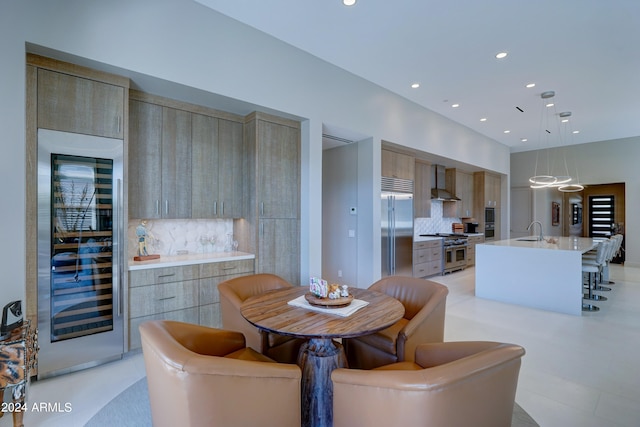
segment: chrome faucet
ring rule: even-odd
[[[540,241],[544,240],[543,231],[543,227],[540,221],[533,221],[527,228],[528,232],[530,230],[533,225],[537,223],[540,227],[540,233],[538,237],[538,241]]]

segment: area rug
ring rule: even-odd
[[[85,427],[109,427],[113,426],[126,427],[151,427],[152,425],[146,378],[143,378],[132,385],[113,399],[85,424]],[[512,427],[540,427],[517,403],[515,403],[512,421]]]

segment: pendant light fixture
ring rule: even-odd
[[[562,135],[559,118],[567,122],[572,112],[567,112],[557,113],[557,108],[553,99],[555,96],[555,91],[547,91],[540,94],[542,105],[540,124],[540,134],[539,139],[541,146],[536,155],[536,162],[533,176],[529,178],[530,187],[534,189],[547,188],[556,188],[560,191],[567,192],[574,192],[581,191],[583,187],[575,183],[572,176],[569,173],[566,155],[566,149],[563,143]],[[552,161],[550,152],[551,144],[551,140],[556,134],[562,151],[563,166],[555,167],[559,162],[560,156],[556,156]],[[538,170],[541,156],[546,156],[546,171],[539,174]],[[564,174],[555,174],[551,172],[557,169],[563,168]]]

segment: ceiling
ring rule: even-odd
[[[345,7],[340,0],[195,0],[200,3],[284,41],[508,146],[514,152],[564,144],[575,144],[640,136],[640,3],[636,0],[485,0],[436,1],[432,0],[358,0],[355,6]],[[542,117],[556,117],[565,110],[572,113],[568,124],[547,126],[541,124]],[[545,110],[540,94],[546,91],[555,91],[553,110]],[[340,138],[350,139],[349,130],[330,131]],[[551,127],[557,138],[547,136],[544,127]],[[508,57],[499,60],[494,56],[499,52],[508,52]],[[420,83],[420,88],[412,89],[411,83]],[[536,83],[534,88],[525,88],[527,83]]]

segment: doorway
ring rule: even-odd
[[[582,226],[583,234],[585,236],[596,238],[607,238],[612,235],[617,234],[621,234],[625,236],[625,183],[615,183],[609,184],[596,185],[585,187],[584,193],[584,218]],[[611,262],[618,263],[624,263],[624,255],[625,239],[623,239],[622,249],[619,255],[614,258]]]

